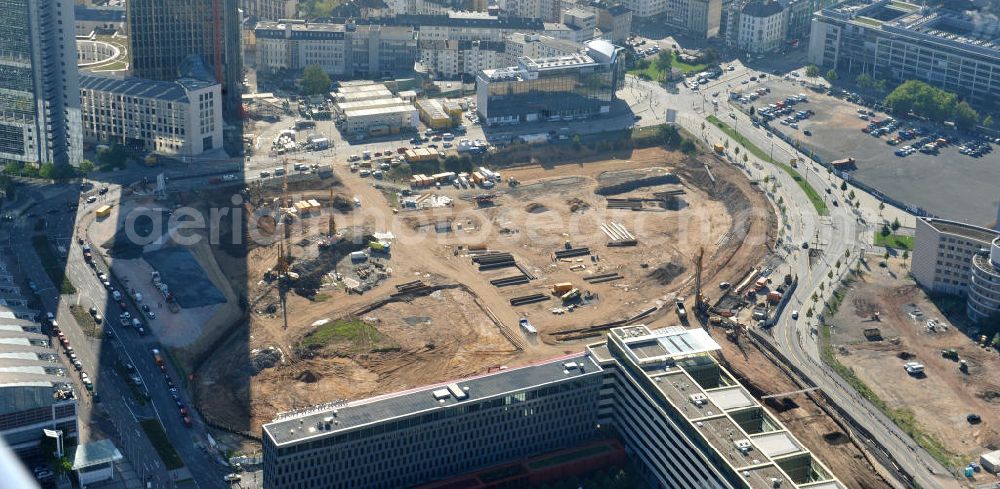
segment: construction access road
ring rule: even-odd
[[[743,135],[747,142],[770,151],[775,161],[788,162],[794,157],[804,162],[798,168],[800,174],[822,197],[830,215],[821,216],[817,207],[790,174],[749,154],[745,168],[751,179],[775,181],[776,191],[770,195],[776,201],[782,197],[786,210],[782,232],[786,259],[793,267],[800,281],[794,296],[773,330],[772,342],[809,384],[817,386],[839,409],[867,432],[866,443],[874,456],[882,461],[901,487],[947,488],[959,487],[956,479],[911,438],[820,360],[818,342],[812,328],[815,322],[802,315],[799,320],[793,320],[789,309],[820,312],[839,279],[852,268],[852,263],[866,252],[879,209],[876,199],[860,198],[861,206],[833,205],[834,193],[825,190],[832,186],[839,189],[841,180],[761,128],[754,128],[747,115],[733,110],[731,114],[720,118]],[[729,141],[727,158],[736,163],[735,148],[741,145],[709,121],[703,109],[703,96],[683,88],[676,94],[670,94],[657,84],[629,77],[628,85],[661,101],[659,105],[678,108],[676,122],[692,134],[698,135],[708,144]]]

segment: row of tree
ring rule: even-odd
[[[972,128],[979,120],[979,115],[967,102],[960,100],[957,95],[916,80],[910,80],[905,82],[892,91],[884,100],[884,105],[894,112],[902,114],[913,113],[937,122],[952,121],[957,127],[965,129]]]

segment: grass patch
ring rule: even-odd
[[[914,246],[914,237],[910,236],[891,234],[886,235],[876,230],[874,244],[878,246],[886,247],[901,250],[907,250],[912,251]]]
[[[661,78],[667,78],[668,74],[655,67],[655,62],[656,56],[645,58],[641,62],[637,62],[637,66],[626,72],[635,76],[656,80]],[[671,66],[686,75],[703,71],[707,68],[708,64],[692,64],[686,63],[678,59],[676,52],[671,52],[672,61]]]
[[[376,350],[387,350],[393,348],[389,344],[388,338],[371,325],[358,319],[351,318],[333,321],[318,327],[303,338],[300,343],[301,347],[308,350],[320,350],[330,346],[336,346],[339,352],[346,354],[352,354]]]
[[[963,458],[947,449],[942,442],[921,427],[912,410],[905,408],[891,408],[869,387],[857,376],[852,368],[841,363],[836,357],[831,338],[831,327],[824,322],[820,322],[820,352],[822,361],[829,366],[859,394],[887,416],[901,429],[911,437],[934,458],[947,468],[958,467],[964,463]],[[834,300],[826,307],[834,313],[846,294],[846,287],[841,287],[834,293]]]
[[[798,171],[787,164],[772,159],[769,154],[745,138],[740,133],[730,126],[713,115],[708,115],[707,120],[739,143],[757,158],[775,165],[791,176],[796,183],[803,191],[814,207],[819,215],[829,215],[829,209],[820,193],[809,184],[806,180]]]
[[[179,456],[176,450],[170,442],[162,426],[158,420],[154,419],[143,419],[140,423],[148,438],[168,470],[179,469],[185,465]]]
[[[61,294],[75,294],[77,291],[74,286],[65,274],[65,269],[51,247],[47,237],[44,235],[36,235],[32,237],[32,245],[43,266],[53,283],[57,285]]]
[[[69,308],[76,321],[85,335],[95,338],[100,338],[103,331],[102,327],[97,323],[93,316],[83,306],[75,305],[70,305]]]
[[[145,405],[146,403],[144,392],[130,380],[131,373],[122,362],[115,362],[115,370],[127,385],[135,402],[139,405]]]
[[[331,296],[327,294],[316,294],[313,298],[314,303],[315,302],[325,302],[331,298]]]

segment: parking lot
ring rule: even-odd
[[[851,176],[892,197],[924,209],[932,214],[982,225],[991,225],[995,219],[997,200],[1000,196],[996,182],[1000,182],[1000,152],[992,150],[995,145],[983,142],[977,145],[981,154],[977,156],[962,154],[959,147],[969,146],[970,138],[957,135],[956,131],[924,121],[899,120],[894,130],[875,136],[862,131],[875,120],[884,122],[888,116],[883,113],[867,114],[867,108],[827,95],[818,94],[808,89],[797,79],[785,80],[771,76],[763,85],[743,85],[737,89],[746,93],[761,87],[768,87],[771,91],[747,104],[731,101],[747,112],[751,105],[758,109],[802,93],[806,94],[808,102],[794,105],[794,111],[810,110],[816,113],[804,120],[796,121],[797,129],[779,122],[786,115],[770,122],[773,128],[798,140],[803,148],[814,151],[825,162],[850,157],[855,158],[857,169],[851,172]],[[916,129],[912,138],[893,145],[886,143],[907,129]],[[935,143],[940,137],[949,142],[929,153],[919,152],[921,145]],[[914,147],[904,156],[898,151],[906,146]],[[864,121],[858,109],[865,109]]]

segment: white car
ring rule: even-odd
[[[799,316],[799,311],[797,310],[793,310],[791,314],[793,320],[797,320]]]

